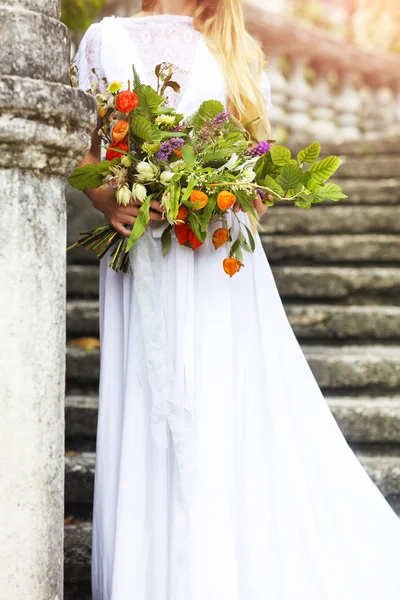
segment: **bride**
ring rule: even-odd
[[[159,239],[165,224],[158,200],[152,202],[151,221],[137,249],[135,274],[115,272],[109,267],[109,252],[100,262],[100,316],[101,366],[93,520],[92,587],[94,600],[393,600],[400,596],[400,525],[395,514],[361,466],[339,430],[289,325],[258,233],[255,252],[246,256],[246,265],[231,279],[220,268],[225,249],[214,250],[210,237],[196,253],[173,240],[171,252],[163,258]],[[89,27],[76,54],[80,88],[89,89],[94,68],[107,82],[131,80],[133,62],[144,82],[154,85],[154,67],[165,60],[173,64],[181,89],[178,94],[169,88],[169,101],[181,114],[191,114],[205,98],[219,99],[246,124],[259,114],[262,118],[251,132],[260,139],[270,137],[267,113],[272,105],[260,47],[246,32],[239,0],[146,0],[142,12],[127,18],[111,16]],[[84,190],[94,205],[118,231],[128,236],[138,212],[138,206],[118,207],[110,187]],[[97,163],[101,156],[98,137],[94,131],[91,148],[80,164]],[[248,214],[234,207],[236,218],[251,226]],[[255,207],[260,214],[266,208],[257,197]]]

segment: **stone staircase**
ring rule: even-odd
[[[339,148],[324,146],[325,154],[338,153],[344,161],[337,178],[349,198],[339,203],[327,203],[305,211],[282,205],[268,210],[263,221],[262,239],[291,323],[328,403],[344,434],[369,474],[400,515],[400,156],[400,139],[389,141],[359,144],[344,144]],[[95,458],[95,437],[98,401],[96,395],[99,371],[99,353],[68,346],[67,353],[66,441],[66,516],[70,522],[65,528],[65,568],[66,600],[88,600],[90,596],[90,571],[91,515]],[[79,262],[68,266],[68,292],[67,331],[69,339],[85,336],[98,336],[98,268],[89,255],[76,253],[68,258]],[[79,221],[79,205],[88,200],[70,196],[71,225]],[[87,214],[90,224],[98,221],[98,215]],[[77,235],[71,226],[70,238]]]

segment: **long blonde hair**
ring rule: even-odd
[[[264,54],[259,43],[246,31],[241,0],[197,0],[197,5],[194,15],[194,26],[203,33],[204,39],[211,51],[220,63],[226,78],[228,100],[227,107],[247,128],[252,137],[258,141],[271,138],[271,128],[266,109],[265,101],[260,90],[260,79],[262,70],[266,63]],[[156,4],[158,0],[142,0],[142,11],[150,11]]]

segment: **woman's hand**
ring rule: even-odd
[[[108,186],[102,186],[96,189],[86,190],[85,192],[92,202],[94,207],[101,212],[102,212],[114,229],[124,237],[129,237],[132,230],[127,228],[126,225],[133,226],[136,220],[141,204],[139,203],[130,204],[126,206],[120,205],[116,202],[115,195],[115,191]],[[152,200],[150,204],[150,220],[162,220],[162,211],[160,202],[156,200]]]
[[[257,193],[254,199],[253,204],[254,208],[256,212],[261,215],[264,214],[268,207],[262,200],[259,194]],[[236,214],[240,210],[244,211],[242,212],[247,212],[240,204],[239,202],[235,202],[233,206],[233,210]]]

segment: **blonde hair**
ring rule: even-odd
[[[210,50],[218,60],[225,74],[228,99],[227,108],[244,124],[254,140],[258,141],[271,138],[271,127],[267,114],[265,100],[260,89],[260,83],[261,73],[266,64],[264,54],[259,43],[246,31],[241,0],[197,0],[197,5],[194,15],[194,26],[203,33],[204,38]],[[150,11],[156,4],[158,0],[142,0],[142,7],[144,11]]]

